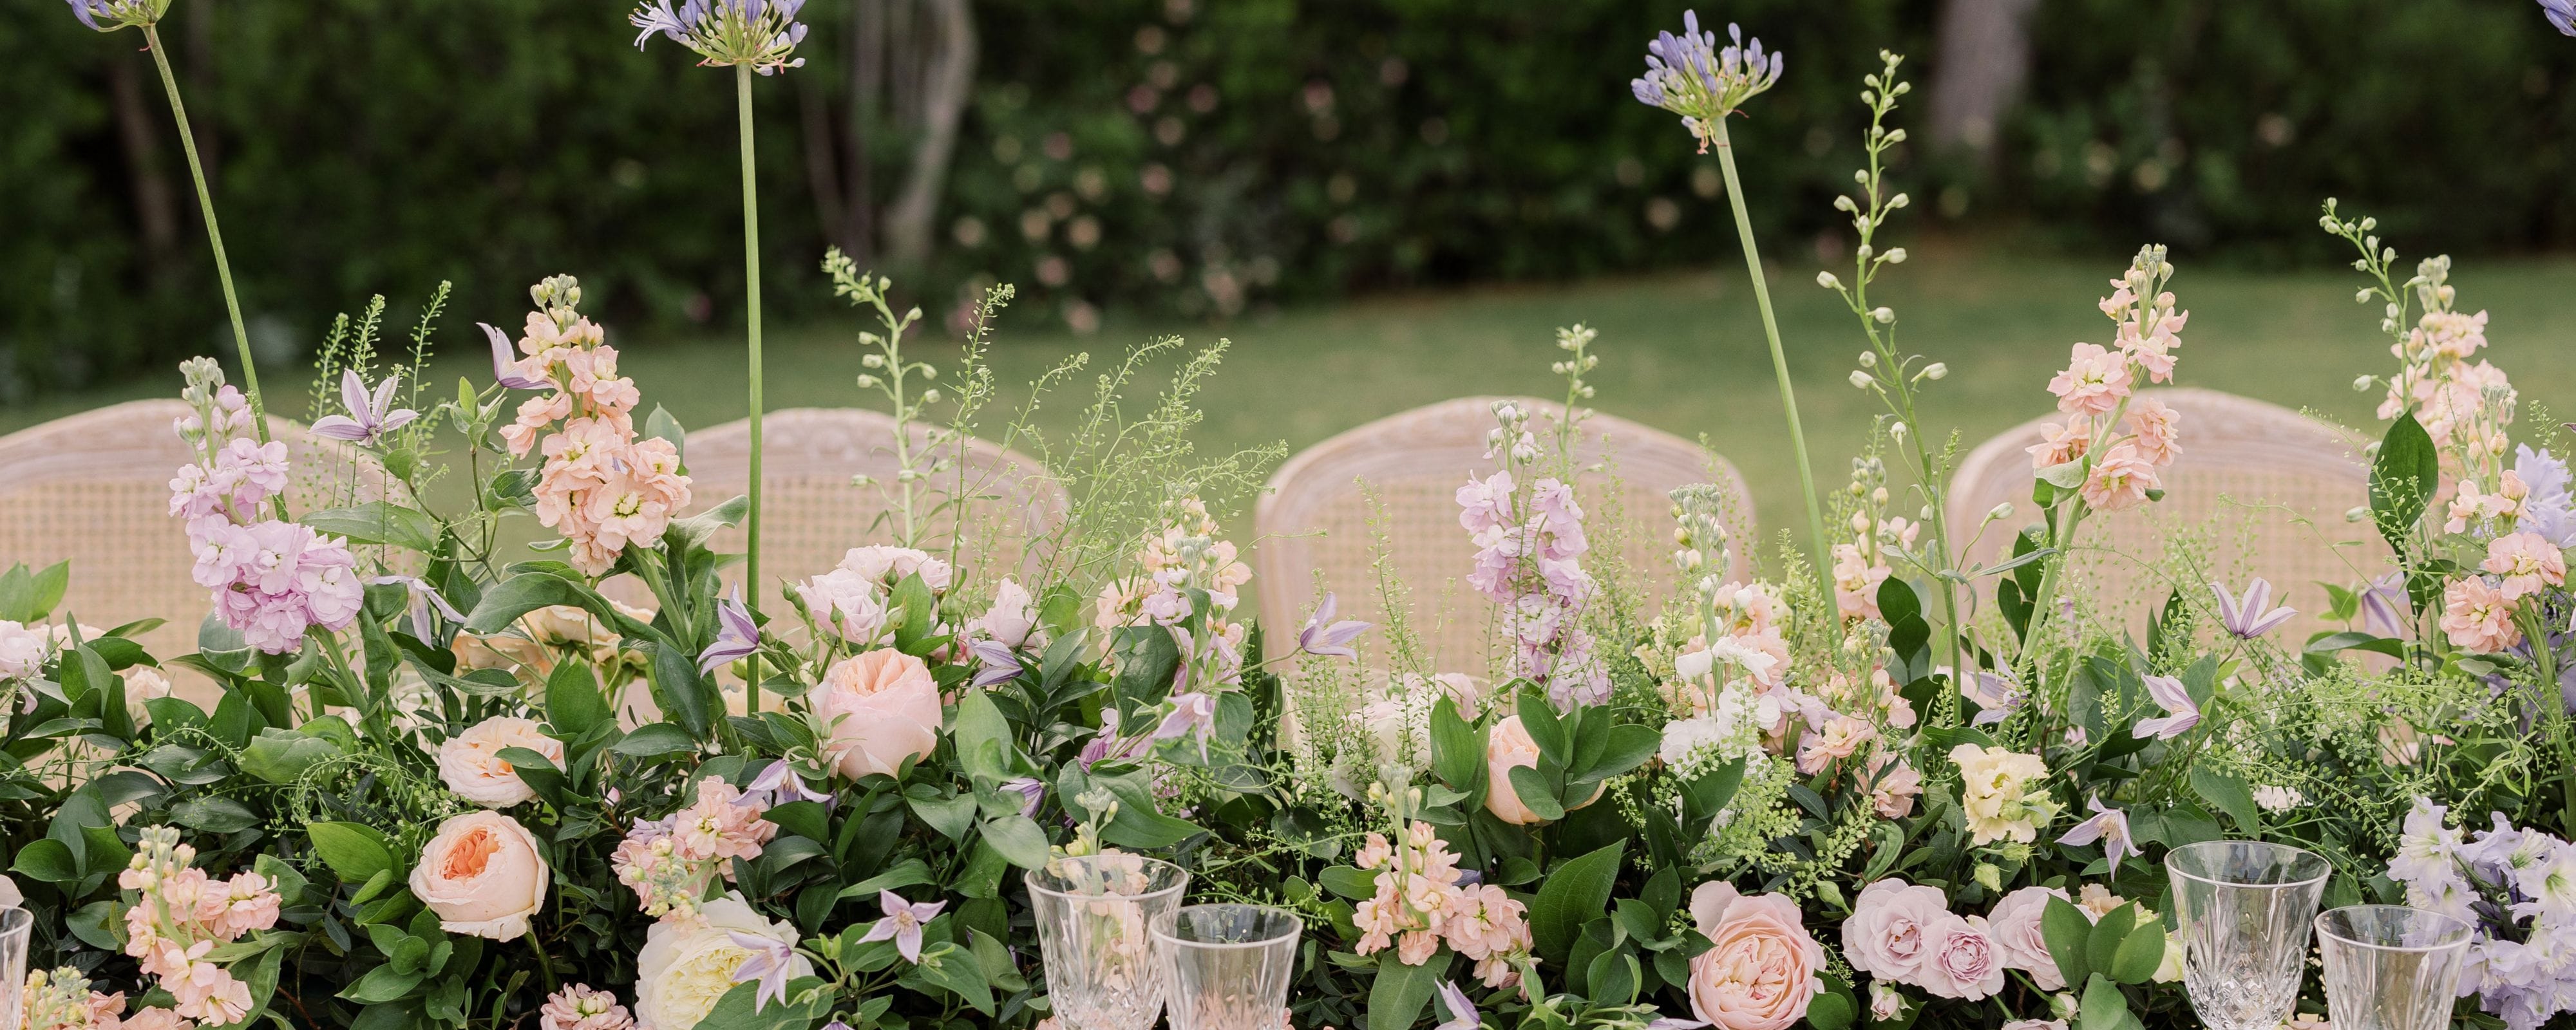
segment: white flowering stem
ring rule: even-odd
[[[749,479],[746,529],[745,597],[747,606],[756,614],[765,591],[760,578],[760,542],[763,486],[762,397],[763,380],[760,272],[751,65],[737,63],[737,91],[743,209],[747,314]],[[746,711],[757,713],[760,709],[761,655],[756,651],[746,658]]]
[[[1756,243],[1737,175],[1725,118],[1713,119],[1714,140],[1729,200],[1763,324],[1783,404],[1810,525],[1816,571],[1823,590],[1823,596],[1829,603],[1834,595],[1829,542],[1825,532],[1821,506],[1808,457],[1789,372]]]

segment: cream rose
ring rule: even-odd
[[[928,588],[934,592],[944,592],[951,584],[952,570],[946,562],[919,550],[885,545],[872,545],[848,550],[837,568],[857,573],[869,580],[893,586],[911,574],[919,574]]]
[[[816,716],[823,720],[828,751],[842,775],[853,779],[872,774],[893,775],[906,759],[928,756],[935,748],[944,717],[936,684],[923,660],[889,648],[861,654],[833,664],[809,698]]]
[[[1943,891],[1893,878],[1876,881],[1864,887],[1855,901],[1853,915],[1842,924],[1842,939],[1846,958],[1854,969],[1882,980],[1911,982],[1929,957],[1928,929],[1948,915]]]
[[[688,1030],[698,1024],[735,985],[734,973],[753,952],[732,940],[736,933],[794,944],[798,931],[788,922],[766,920],[735,894],[706,901],[695,920],[661,919],[648,930],[646,941],[638,956],[635,1014],[639,1030]],[[812,964],[799,953],[789,960],[788,979],[813,975]]]
[[[551,870],[530,832],[509,817],[488,811],[457,816],[444,821],[424,849],[408,880],[412,893],[441,918],[443,930],[502,940],[527,934],[530,916],[544,905]]]
[[[1743,897],[1721,881],[1702,885],[1693,895],[1691,908],[1700,931],[1714,946],[1691,960],[1688,991],[1694,1016],[1722,1030],[1782,1030],[1804,1018],[1812,998],[1823,986],[1816,972],[1824,963],[1824,951],[1803,928],[1801,912],[1793,901],[1777,893]]]
[[[441,743],[436,760],[442,781],[453,792],[471,802],[497,810],[532,800],[536,795],[510,763],[499,757],[499,751],[516,747],[537,752],[561,770],[565,760],[564,744],[544,734],[537,722],[523,718],[496,715]]]
[[[2036,986],[2045,991],[2063,990],[2067,985],[2045,941],[2042,919],[2048,900],[2053,897],[2073,902],[2063,890],[2032,886],[2015,890],[1998,901],[1988,915],[1989,931],[2000,950],[2002,967],[2027,971]]]
[[[884,588],[872,580],[846,569],[836,569],[796,584],[794,588],[809,614],[832,635],[859,647],[873,646],[884,636],[888,613],[883,596]]]
[[[1522,803],[1510,779],[1510,769],[1517,767],[1536,767],[1541,750],[1516,714],[1495,723],[1489,734],[1487,761],[1488,773],[1487,810],[1502,822],[1518,825],[1531,825],[1546,821]],[[1567,806],[1569,810],[1586,807],[1601,796],[1606,784],[1597,785],[1592,796],[1579,804]]]

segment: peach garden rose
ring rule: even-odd
[[[468,813],[445,820],[421,853],[408,881],[412,893],[440,917],[442,930],[500,940],[526,935],[530,916],[543,906],[552,873],[533,836],[518,822],[492,811]]]
[[[1488,775],[1487,810],[1499,820],[1513,825],[1531,825],[1545,821],[1522,802],[1510,780],[1510,769],[1517,767],[1536,767],[1540,756],[1540,749],[1517,715],[1511,715],[1495,724],[1489,734],[1487,761]],[[1592,797],[1579,804],[1568,806],[1569,810],[1585,807],[1599,798],[1606,784],[1596,788]]]
[[[566,760],[563,743],[546,735],[533,719],[496,715],[441,743],[436,758],[442,782],[453,792],[471,802],[492,809],[507,808],[536,798],[535,791],[522,780],[515,767],[498,754],[509,748],[525,748],[544,757],[560,769]]]
[[[1817,972],[1826,962],[1822,947],[1805,931],[1802,914],[1795,903],[1781,894],[1743,896],[1722,880],[1701,885],[1694,893],[1690,908],[1701,932],[1714,946],[1691,960],[1688,992],[1694,1017],[1723,1030],[1783,1030],[1801,1020],[1822,984]]]
[[[943,717],[937,684],[922,659],[891,649],[878,649],[833,664],[809,698],[827,743],[826,751],[842,775],[853,779],[872,774],[893,775],[905,760],[928,756],[935,748]]]

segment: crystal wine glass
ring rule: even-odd
[[[2445,914],[2399,906],[2357,905],[2328,910],[2315,919],[2331,1021],[2338,1030],[2440,1030],[2449,1023],[2473,930],[2469,924]]]
[[[2185,989],[2198,1015],[2211,1030],[2276,1030],[2291,1014],[2299,992],[2312,923],[2331,868],[2325,858],[2287,845],[2241,841],[2209,841],[2172,848],[2166,858],[2181,946]]]
[[[25,986],[29,944],[33,921],[32,914],[23,908],[11,906],[0,909],[0,1027],[20,1027],[24,1021]]]
[[[1284,1030],[1287,994],[1303,920],[1286,910],[1252,905],[1210,904],[1184,907],[1154,926],[1154,936],[1168,969],[1166,1005],[1172,1030]]]
[[[1105,854],[1057,859],[1025,876],[1038,931],[1045,977],[1055,1012],[1068,1030],[1146,1030],[1155,1024],[1164,1003],[1165,971],[1149,929],[1160,919],[1168,919],[1178,906],[1189,875],[1172,863],[1133,854]]]

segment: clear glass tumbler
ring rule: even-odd
[[[2173,848],[2166,859],[2181,943],[2185,989],[2202,1022],[2213,1030],[2276,1030],[2292,1013],[2301,985],[2312,924],[2331,866],[2322,856],[2291,846],[2243,841],[2210,841]]]
[[[1166,919],[1178,908],[1189,874],[1168,862],[1127,853],[1062,858],[1024,876],[1038,929],[1045,977],[1054,1013],[1067,1030],[1147,1030],[1157,1021],[1165,998],[1165,971],[1150,932],[1157,920]]]
[[[2331,909],[2315,918],[2331,1021],[2338,1030],[2439,1030],[2449,1024],[2473,929],[2468,923],[2444,914],[2399,906],[2359,905]]]
[[[20,1027],[24,1021],[26,970],[33,919],[31,913],[21,907],[0,908],[0,1027]]]
[[[1300,917],[1281,909],[1253,905],[1213,904],[1182,907],[1154,927],[1155,942],[1166,958],[1167,1012],[1172,1030],[1285,1030],[1286,996],[1303,927]]]

